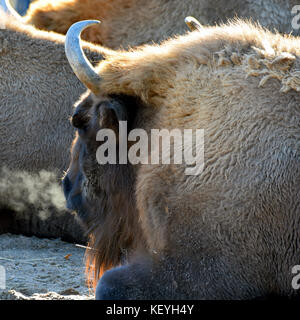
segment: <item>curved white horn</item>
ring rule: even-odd
[[[185,22],[191,31],[198,30],[196,31],[200,31],[203,28],[200,22],[196,19],[193,17],[189,16],[185,18]]]
[[[1,7],[3,11],[11,15],[17,19],[17,20],[22,21],[22,18],[17,12],[11,5],[9,1],[10,0],[0,0],[0,9]]]
[[[65,46],[65,52],[68,60],[74,72],[80,81],[88,88],[93,92],[97,94],[99,84],[101,80],[101,78],[97,73],[94,68],[91,64],[87,59],[82,49],[80,36],[82,31],[88,27],[94,25],[101,23],[97,20],[85,20],[73,24],[69,29],[66,35]]]

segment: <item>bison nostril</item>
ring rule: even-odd
[[[66,175],[62,182],[63,189],[66,200],[72,188],[72,184],[68,176]]]
[[[66,205],[67,209],[72,210],[76,210],[76,205],[74,204],[74,200],[76,200],[76,198],[78,198],[78,195],[74,196],[72,192],[73,188],[71,181],[67,175],[66,175],[62,182],[64,194],[67,202],[66,201]],[[75,203],[80,203],[80,199],[79,198]]]

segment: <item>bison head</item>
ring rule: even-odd
[[[82,96],[80,100],[76,105],[71,121],[72,125],[77,129],[76,137],[71,148],[71,162],[63,181],[63,186],[68,208],[77,212],[79,218],[90,237],[89,247],[93,247],[87,251],[87,271],[94,279],[94,285],[104,270],[124,262],[132,250],[143,246],[144,241],[142,237],[137,217],[135,199],[135,173],[130,164],[110,165],[112,164],[99,165],[95,157],[97,149],[102,143],[96,141],[97,132],[101,129],[108,128],[113,130],[118,137],[119,121],[127,121],[129,128],[135,126],[137,109],[142,103],[139,99],[126,95],[110,95],[103,97],[96,94],[100,78],[86,59],[79,44],[79,34],[82,28],[82,23],[78,23],[70,30],[66,40],[66,51],[72,67],[80,80],[91,90]],[[82,60],[78,61],[78,54]],[[84,23],[83,25],[90,25],[90,23]]]
[[[128,121],[132,126],[135,116],[128,106],[133,107],[139,103],[134,98],[122,96],[110,97],[95,99],[91,93],[84,96],[77,105],[71,120],[72,125],[78,130],[71,151],[72,156],[70,166],[63,180],[63,186],[68,208],[77,212],[79,218],[90,237],[89,249],[87,253],[87,268],[92,277],[98,278],[103,271],[119,264],[127,259],[128,254],[143,243],[136,213],[135,196],[135,174],[130,164],[116,165],[109,164],[99,165],[95,157],[97,149],[102,143],[96,141],[97,132],[101,129],[106,128],[113,129],[118,136],[118,120]]]

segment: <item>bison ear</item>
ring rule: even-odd
[[[93,104],[93,100],[91,96],[92,95],[88,95],[84,94],[80,100],[75,104],[75,111],[72,116],[71,119],[71,123],[75,128],[80,129],[85,129],[88,124],[90,120],[89,111]]]
[[[103,101],[99,106],[99,124],[101,128],[106,128],[111,129],[118,133],[119,123],[119,121],[128,121],[128,116],[125,104],[123,102],[113,99],[105,101]]]

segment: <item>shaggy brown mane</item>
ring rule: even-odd
[[[86,272],[88,284],[95,288],[99,279],[106,270],[126,262],[130,256],[133,250],[136,250],[144,245],[144,241],[138,221],[135,205],[131,199],[132,195],[127,194],[127,190],[123,189],[120,193],[113,195],[110,199],[106,199],[106,203],[111,205],[104,206],[103,210],[109,210],[106,213],[102,212],[93,222],[89,223],[89,228],[88,232],[89,236],[88,248],[86,252]],[[103,213],[106,215],[104,219],[100,217]],[[119,184],[120,190],[122,187]],[[123,191],[125,191],[125,198]]]
[[[105,168],[105,176],[97,189],[101,189],[100,193],[91,197],[96,199],[95,208],[96,212],[86,217],[80,217],[81,221],[86,229],[86,233],[89,237],[88,247],[86,251],[86,271],[88,284],[95,287],[102,274],[107,270],[118,265],[126,262],[132,252],[144,247],[145,245],[138,219],[135,204],[135,197],[134,192],[135,178],[130,165],[118,166],[110,165]],[[75,166],[69,172],[77,172],[78,156],[80,149],[80,138],[77,136],[73,143],[71,151],[72,156],[71,164]]]

